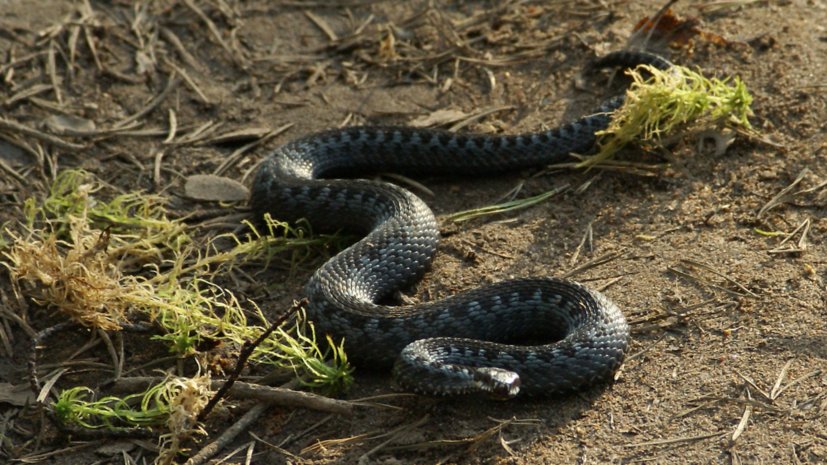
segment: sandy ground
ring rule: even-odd
[[[623,309],[634,330],[630,355],[615,383],[563,398],[496,403],[469,399],[398,398],[387,401],[400,409],[360,409],[351,418],[291,408],[272,408],[248,430],[286,453],[257,444],[250,463],[376,463],[389,464],[472,463],[522,464],[551,463],[827,463],[827,372],[825,215],[827,155],[827,2],[751,2],[713,12],[693,2],[675,4],[676,14],[700,19],[702,32],[681,48],[656,47],[672,60],[718,77],[740,76],[755,97],[753,123],[766,141],[739,136],[722,156],[689,139],[664,154],[630,150],[622,160],[670,165],[646,177],[631,172],[552,170],[540,176],[525,172],[484,179],[420,179],[436,195],[423,197],[438,215],[491,204],[524,181],[519,198],[570,185],[565,194],[526,210],[459,225],[443,223],[441,251],[430,273],[407,294],[425,302],[489,282],[520,276],[557,276],[611,252],[614,259],[575,275],[577,280],[601,289]],[[44,197],[56,172],[80,166],[120,190],[146,189],[170,194],[174,207],[185,212],[206,207],[178,198],[185,175],[212,173],[240,144],[165,144],[172,109],[183,134],[210,121],[223,124],[218,133],[247,128],[293,127],[240,157],[224,174],[238,181],[273,148],[299,136],[345,124],[404,124],[442,108],[473,112],[501,108],[461,130],[472,132],[516,133],[554,126],[583,114],[623,85],[607,87],[608,75],[580,75],[584,65],[598,55],[623,48],[636,22],[662,8],[656,2],[475,2],[319,2],[193,2],[204,18],[184,1],[43,2],[0,1],[0,97],[3,117],[37,129],[49,115],[69,114],[91,120],[102,130],[138,112],[165,88],[175,67],[188,77],[138,121],[158,134],[63,138],[89,147],[76,153],[25,134],[19,138],[34,147],[40,142],[47,152],[40,158],[10,143],[17,130],[2,127],[0,159],[21,177],[0,170],[0,223],[18,231],[23,199]],[[3,462],[55,451],[38,463],[125,463],[125,455],[94,452],[99,444],[62,437],[33,410],[0,402]],[[0,383],[25,383],[30,337],[7,314],[22,312],[2,271],[4,328],[11,341],[0,360]],[[318,257],[295,274],[275,266],[257,278],[271,285],[266,296],[252,291],[248,295],[273,316],[301,296],[302,285],[325,257]],[[58,362],[88,340],[84,332],[64,332],[51,338],[41,348],[41,364]],[[349,399],[393,393],[389,375],[358,370]],[[125,335],[128,365],[166,356],[165,349],[135,335]],[[61,389],[106,379],[105,369],[71,367],[55,386]],[[64,319],[28,301],[29,324],[38,331]],[[206,423],[213,439],[251,407],[241,402],[226,416]],[[799,242],[800,232],[789,242],[758,231],[791,232],[809,221],[801,252],[773,252]],[[759,216],[758,211],[801,176],[782,204]],[[131,443],[127,456],[151,462],[155,454]],[[362,436],[367,438],[301,452],[320,441]],[[101,345],[86,356],[92,362],[110,363]],[[253,439],[244,432],[218,458]],[[165,150],[159,179],[153,174],[159,150]],[[390,438],[380,434],[398,432],[385,449],[372,451]],[[244,463],[244,452],[223,463]],[[161,28],[177,37],[189,58]],[[509,418],[515,422],[481,435]]]

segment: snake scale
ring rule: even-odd
[[[311,134],[282,146],[263,161],[254,180],[250,201],[254,214],[291,222],[305,218],[317,232],[344,231],[365,236],[324,264],[312,277],[304,289],[309,301],[307,315],[321,334],[330,334],[338,342],[344,338],[347,357],[363,367],[393,367],[395,381],[405,390],[432,395],[479,393],[499,400],[520,395],[546,395],[579,389],[610,377],[622,363],[628,346],[629,328],[621,311],[605,296],[578,283],[550,277],[509,280],[461,293],[439,301],[395,307],[380,304],[396,291],[417,281],[436,255],[439,238],[437,222],[429,207],[414,194],[393,184],[368,180],[346,179],[379,172],[392,172],[405,175],[482,175],[542,166],[566,159],[571,152],[586,153],[596,144],[595,132],[608,126],[611,112],[623,103],[623,95],[607,102],[590,115],[548,131],[518,135],[472,135],[400,126],[350,127]],[[615,52],[599,60],[593,67],[651,65],[667,70],[672,64],[658,56],[635,52]],[[540,341],[540,345],[517,345],[526,341]]]

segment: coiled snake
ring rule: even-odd
[[[320,333],[332,335],[338,343],[343,337],[349,358],[366,366],[389,366],[394,363],[394,378],[404,389],[425,394],[447,395],[480,392],[495,398],[510,398],[518,394],[543,395],[574,390],[610,377],[624,359],[630,331],[621,311],[604,296],[577,283],[554,278],[526,278],[501,282],[436,301],[411,306],[393,307],[378,304],[393,293],[419,279],[436,254],[439,236],[436,218],[427,205],[409,191],[385,182],[334,179],[389,171],[406,175],[479,175],[546,165],[592,149],[596,141],[595,132],[608,126],[611,112],[622,104],[623,96],[604,103],[596,112],[553,130],[521,135],[472,135],[405,127],[352,127],[311,134],[280,147],[263,162],[252,186],[251,205],[256,215],[271,214],[273,218],[291,222],[306,218],[316,231],[346,231],[366,236],[322,265],[304,288],[309,300],[307,315]],[[672,65],[660,57],[642,53],[616,52],[596,62],[595,67],[630,66],[645,63],[665,70]],[[549,342],[542,345],[514,345],[527,340]]]

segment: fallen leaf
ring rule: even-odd
[[[29,385],[21,385],[15,386],[9,383],[0,383],[0,403],[8,403],[17,406],[22,406],[34,404],[36,400],[36,398],[32,392]]]
[[[699,35],[704,38],[717,45],[724,46],[729,43],[726,39],[713,33],[704,31],[700,27],[702,23],[699,19],[692,17],[685,18],[678,16],[669,8],[655,24],[650,23],[650,16],[642,18],[634,27],[635,34],[633,37],[639,41],[647,39],[651,30],[654,26],[654,31],[649,39],[655,42],[665,42],[671,47],[676,48],[680,48],[690,43],[692,38]]]
[[[224,177],[212,175],[194,175],[187,178],[185,185],[185,192],[187,196],[193,199],[207,201],[217,201],[230,202],[246,200],[249,194],[248,188],[242,184],[232,179]]]
[[[418,118],[410,122],[408,126],[417,127],[427,127],[440,126],[454,123],[467,117],[469,115],[459,110],[446,109],[442,110],[438,110],[433,112],[428,115]]]
[[[96,126],[94,121],[66,114],[61,115],[53,115],[43,120],[43,124],[52,132],[59,135],[68,134],[88,133],[96,131]]]

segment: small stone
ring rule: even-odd
[[[136,446],[135,444],[129,441],[120,441],[107,444],[95,450],[96,454],[107,456],[112,456],[133,450]]]
[[[194,175],[187,178],[185,185],[185,192],[188,197],[198,200],[209,201],[220,201],[227,202],[242,201],[247,199],[249,195],[249,191],[246,186],[234,180],[224,177],[212,175]]]

